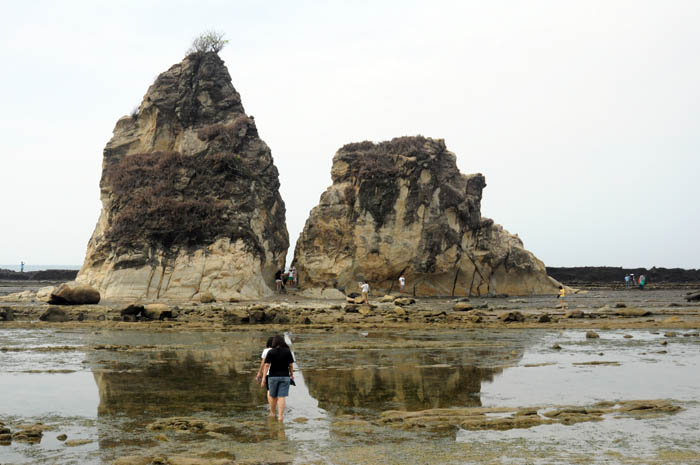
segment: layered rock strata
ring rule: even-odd
[[[498,294],[521,295],[555,293],[559,283],[547,276],[544,264],[524,248],[521,240],[487,218],[482,218],[480,208],[485,179],[482,174],[462,175],[457,168],[455,155],[447,150],[444,141],[417,136],[397,138],[381,143],[364,142],[345,145],[334,155],[331,173],[333,184],[322,194],[319,205],[312,210],[296,246],[294,258],[301,286],[310,294],[329,289],[356,291],[360,280],[368,280],[375,291],[396,291],[401,273],[407,278],[405,292],[421,296],[448,295],[491,295]]]
[[[118,121],[112,138],[104,149],[103,168],[100,184],[102,209],[97,225],[88,245],[85,261],[76,280],[94,286],[105,299],[195,299],[206,290],[219,300],[234,298],[256,298],[272,293],[275,271],[283,267],[288,246],[284,204],[279,194],[278,172],[268,147],[259,137],[254,120],[246,114],[223,61],[213,52],[192,54],[160,75],[149,88],[137,112]]]

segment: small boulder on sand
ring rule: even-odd
[[[525,317],[521,312],[517,311],[509,311],[501,313],[498,317],[501,321],[506,322],[521,322],[525,321]]]
[[[642,317],[646,316],[651,315],[650,311],[645,309],[634,307],[629,307],[625,308],[621,308],[615,312],[618,316],[630,318],[637,317]]]
[[[208,291],[205,291],[200,293],[199,299],[201,303],[212,303],[216,301],[216,300],[212,293]]]
[[[98,291],[90,286],[85,284],[69,283],[64,283],[59,286],[50,294],[49,303],[56,305],[78,305],[97,304],[100,300],[100,295]]]
[[[465,302],[459,302],[454,305],[454,310],[457,311],[469,311],[474,309],[474,307],[471,303]]]
[[[168,305],[160,303],[154,303],[152,304],[148,304],[143,307],[143,311],[142,313],[143,317],[152,320],[162,320],[166,318],[172,318],[172,310]]]
[[[65,322],[70,320],[70,318],[67,314],[65,310],[57,307],[49,307],[40,315],[39,319],[42,321],[51,322]]]

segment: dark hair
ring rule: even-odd
[[[272,348],[289,348],[287,344],[284,339],[284,337],[278,334],[274,336],[272,343]]]
[[[273,341],[273,337],[269,337],[267,340],[266,344],[266,348],[271,348],[272,346]]]

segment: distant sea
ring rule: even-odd
[[[69,270],[79,270],[81,265],[41,265],[25,264],[24,269],[25,272],[31,271],[50,270],[54,269]],[[20,264],[0,264],[0,269],[5,269],[15,271],[20,271]]]

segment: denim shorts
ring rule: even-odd
[[[277,377],[269,376],[268,379],[269,395],[272,397],[287,397],[288,395],[290,383],[290,377]]]

